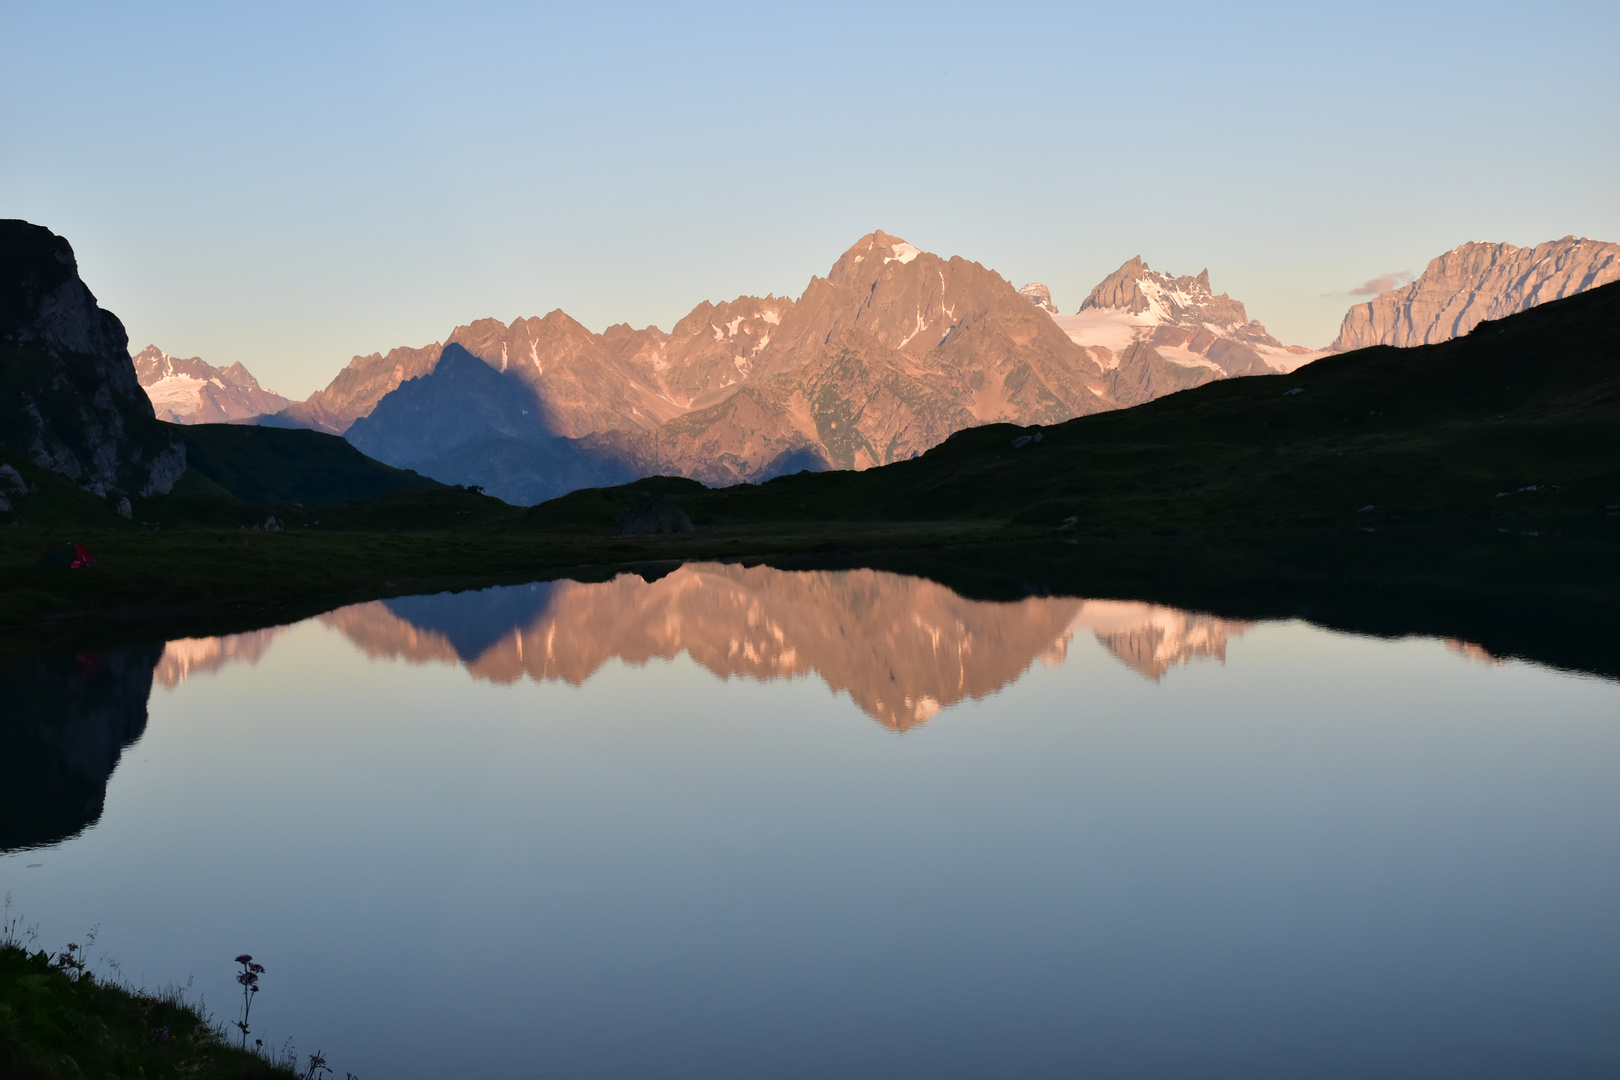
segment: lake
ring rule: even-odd
[[[288,1038],[362,1077],[1614,1077],[1620,1061],[1620,685],[1491,655],[1463,641],[1362,638],[1297,622],[1239,622],[1139,602],[1043,597],[1003,604],[966,599],[926,579],[866,570],[799,572],[709,564],[597,583],[563,581],[359,604],[282,628],[45,659],[3,673],[17,710],[0,730],[5,787],[0,886],[45,946],[59,947],[95,926],[102,969],[149,988],[192,980],[220,1021],[235,1019],[232,957],[247,951],[267,967],[251,1024],[273,1046]]]

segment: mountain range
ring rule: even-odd
[[[443,344],[356,358],[329,388],[267,422],[307,424],[345,433],[365,453],[449,483],[477,483],[511,502],[534,503],[579,486],[657,473],[687,476],[718,486],[807,469],[862,469],[916,456],[963,428],[996,421],[1042,424],[1138,403],[1229,375],[1288,369],[1321,354],[1284,346],[1247,318],[1241,303],[1211,292],[1208,277],[1169,279],[1134,258],[1096,289],[1077,316],[1059,318],[1044,285],[1019,288],[976,262],[926,253],[900,238],[874,231],[843,253],[825,277],[814,277],[797,300],[772,295],[701,304],[669,330],[614,325],[598,336],[561,311],[508,324],[487,319],[454,329]],[[502,382],[479,377],[459,360],[480,359]]]
[[[652,474],[681,475],[718,487],[809,469],[863,469],[914,457],[963,428],[1001,421],[1037,426],[1133,405],[1224,378],[1291,371],[1326,354],[1371,344],[1418,345],[1462,335],[1478,323],[1620,277],[1620,246],[1570,237],[1524,250],[1503,244],[1466,244],[1433,261],[1417,280],[1349,309],[1338,337],[1325,351],[1282,344],[1231,297],[1213,292],[1208,273],[1172,278],[1134,257],[1099,284],[1072,315],[1062,315],[1040,282],[1018,287],[976,262],[936,256],[879,230],[860,239],[798,297],[750,297],[699,305],[669,331],[618,324],[597,335],[560,310],[506,324],[489,318],[458,327],[441,343],[356,357],[325,390],[257,421],[345,434],[363,453],[448,483],[477,484],[512,503],[529,504],[573,490]],[[206,364],[170,360],[141,379],[160,397],[185,389],[216,388]],[[218,378],[269,395],[237,364]]]
[[[196,358],[178,359],[150,345],[133,357],[137,379],[151,401],[158,419],[181,424],[218,423],[244,420],[278,412],[292,404],[286,397],[263,389],[252,374],[238,361],[223,370]]]

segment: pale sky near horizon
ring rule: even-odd
[[[975,259],[1018,284],[1043,280],[1065,313],[1131,255],[1174,275],[1203,270],[1283,341],[1320,347],[1332,337],[1356,287],[1381,275],[1420,271],[1429,259],[1468,239],[1531,244],[1570,234],[1620,241],[1620,4],[1608,3],[697,6],[476,4],[39,4],[0,0],[0,214],[44,224],[73,242],[87,284],[130,330],[131,345],[248,366],[266,387],[299,399],[326,384],[353,355],[443,339],[458,323],[566,311],[595,331],[617,322],[668,327],[700,301],[771,292],[796,296],[862,234],[880,227],[932,252]]]

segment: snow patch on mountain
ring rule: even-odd
[[[1173,277],[1152,270],[1139,256],[1128,261],[1096,287],[1073,316],[1054,315],[1054,320],[1076,344],[1107,349],[1117,355],[1138,341],[1151,345],[1164,360],[1187,366],[1212,366],[1227,376],[1290,371],[1321,356],[1326,352],[1285,345],[1273,338],[1258,321],[1250,320],[1242,303],[1211,289],[1207,269],[1196,276]]]
[[[1075,343],[1088,347],[1104,347],[1118,354],[1129,347],[1140,331],[1154,329],[1161,322],[1149,313],[1136,313],[1115,309],[1087,309],[1068,316],[1056,315],[1052,319]]]
[[[884,259],[884,263],[899,262],[904,266],[923,253],[919,249],[904,241],[898,241],[889,249],[894,253]]]
[[[280,411],[291,403],[285,397],[263,389],[240,362],[222,370],[197,358],[176,358],[150,344],[133,358],[137,380],[151,402],[159,419],[182,424],[229,422]]]

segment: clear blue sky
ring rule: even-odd
[[[691,6],[482,4],[93,4],[0,0],[0,214],[44,223],[72,240],[91,288],[129,327],[133,344],[249,366],[268,387],[299,398],[326,383],[353,354],[442,339],[457,323],[565,310],[595,330],[619,321],[668,327],[698,301],[766,291],[796,295],[862,233],[881,227],[934,252],[972,257],[1020,284],[1041,279],[1069,312],[1099,279],[1133,254],[1176,274],[1202,270],[1286,341],[1319,346],[1332,337],[1354,286],[1476,238],[1528,244],[1572,233],[1620,241],[1620,3],[794,5]]]

